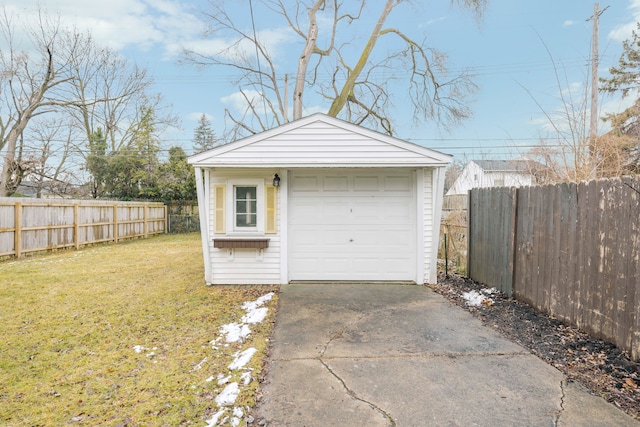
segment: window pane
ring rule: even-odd
[[[256,200],[256,197],[257,189],[254,185],[254,187],[236,187],[236,200]]]
[[[241,186],[235,187],[235,222],[237,227],[257,227],[257,187],[253,186]]]
[[[255,214],[238,214],[236,217],[236,223],[237,227],[256,227],[257,225],[256,220],[257,222],[257,215]]]

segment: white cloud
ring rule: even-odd
[[[629,5],[627,9],[630,10],[630,19],[628,23],[617,26],[613,30],[609,32],[608,37],[613,40],[621,42],[630,39],[632,35],[632,31],[637,29],[637,24],[640,20],[640,0],[630,0]]]
[[[619,97],[606,101],[601,103],[600,112],[600,116],[603,117],[609,114],[616,113],[620,113],[631,107],[640,94],[636,93],[630,93],[626,98]]]
[[[242,92],[236,92],[230,95],[220,98],[221,102],[229,107],[229,108],[239,112],[244,111],[248,105],[247,100],[249,100],[255,107],[258,111],[262,111],[262,101],[259,92],[252,90],[246,90]]]
[[[217,56],[221,59],[231,61],[236,61],[241,58],[251,58],[256,56],[255,47],[250,41],[246,40],[239,41],[235,39],[220,37],[218,38],[204,40],[199,38],[186,41],[180,44],[181,46],[175,45],[171,46],[171,50],[176,50],[182,47],[186,48],[204,56]],[[273,60],[277,59],[279,53],[283,51],[282,46],[292,41],[294,34],[289,28],[279,28],[274,29],[267,29],[258,31],[257,38]]]
[[[573,26],[575,23],[575,21],[571,20],[565,20],[563,24],[563,26],[567,27],[569,26]]]
[[[218,56],[226,60],[255,57],[255,47],[247,42],[237,43],[237,39],[223,36],[205,40],[201,38],[207,24],[199,18],[197,8],[206,6],[205,2],[190,3],[174,0],[6,0],[4,7],[11,14],[19,18],[20,28],[24,28],[24,22],[36,23],[38,11],[43,11],[49,16],[59,18],[63,25],[91,33],[97,43],[120,51],[131,47],[144,51],[160,48],[163,60],[174,61],[185,48],[206,56]],[[258,31],[258,38],[274,60],[282,53],[286,53],[282,46],[294,40],[295,34],[287,27],[262,29]]]
[[[135,45],[137,47],[144,50],[159,44],[169,46],[183,40],[194,38],[203,30],[204,25],[196,16],[193,10],[183,3],[171,0],[48,0],[6,0],[5,5],[7,12],[15,13],[24,21],[35,23],[39,9],[52,17],[59,17],[62,24],[68,27],[74,27],[81,31],[90,31],[97,43],[119,50]]]

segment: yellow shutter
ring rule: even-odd
[[[276,187],[269,185],[265,185],[265,234],[275,234],[277,229],[276,222]]]
[[[225,195],[226,185],[215,185],[214,188],[214,233],[218,234],[222,234],[226,232],[225,221]]]

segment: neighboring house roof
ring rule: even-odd
[[[484,171],[491,172],[517,172],[530,173],[533,169],[541,165],[536,162],[528,160],[473,160],[474,163],[478,164]]]
[[[501,186],[515,186],[530,185],[535,183],[535,172],[541,169],[542,165],[534,161],[528,160],[472,160],[467,163],[462,170],[451,186],[447,191],[446,195],[466,194],[471,188]]]
[[[376,132],[339,119],[318,113],[286,124],[278,127],[190,157],[188,162],[198,167],[363,167],[385,167],[408,166],[423,167],[446,166],[451,160],[452,156]]]

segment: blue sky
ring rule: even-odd
[[[579,94],[588,80],[592,24],[586,20],[593,14],[594,2],[582,0],[489,0],[482,22],[476,22],[472,13],[450,5],[449,0],[414,1],[397,8],[387,22],[388,26],[396,26],[418,39],[425,37],[432,46],[447,54],[449,68],[453,71],[466,69],[473,75],[478,88],[470,103],[473,117],[447,133],[431,124],[414,126],[401,101],[393,113],[398,137],[463,158],[508,158],[520,155],[541,138],[549,136],[548,125],[538,104],[549,113],[562,107],[551,55],[561,76],[562,88]],[[174,129],[164,134],[165,146],[180,145],[189,150],[198,118],[204,113],[210,118],[219,136],[224,132],[224,107],[233,108],[232,99],[238,88],[232,84],[233,73],[228,69],[198,69],[176,63],[181,45],[210,49],[224,45],[225,40],[212,40],[206,43],[200,39],[207,22],[199,12],[207,9],[208,2],[204,0],[185,2],[164,0],[4,0],[6,9],[28,17],[40,5],[49,12],[59,13],[62,19],[92,32],[96,40],[120,51],[125,57],[146,67],[154,78],[156,90],[163,94],[181,120],[181,129]],[[600,76],[606,76],[609,67],[616,64],[621,52],[623,40],[628,38],[640,17],[640,0],[611,0],[600,4],[600,9],[608,7],[600,18]],[[256,12],[256,27],[268,40],[281,68],[294,74],[299,51],[291,51],[289,38],[282,24],[260,18],[264,14]],[[620,110],[624,105],[619,98],[600,94],[601,113]],[[310,111],[325,111],[329,107],[308,94],[305,107]],[[237,12],[249,17],[249,0],[228,1]],[[375,19],[384,2],[377,0],[368,2],[366,16]],[[353,42],[358,43],[372,29],[371,21],[353,34]]]

